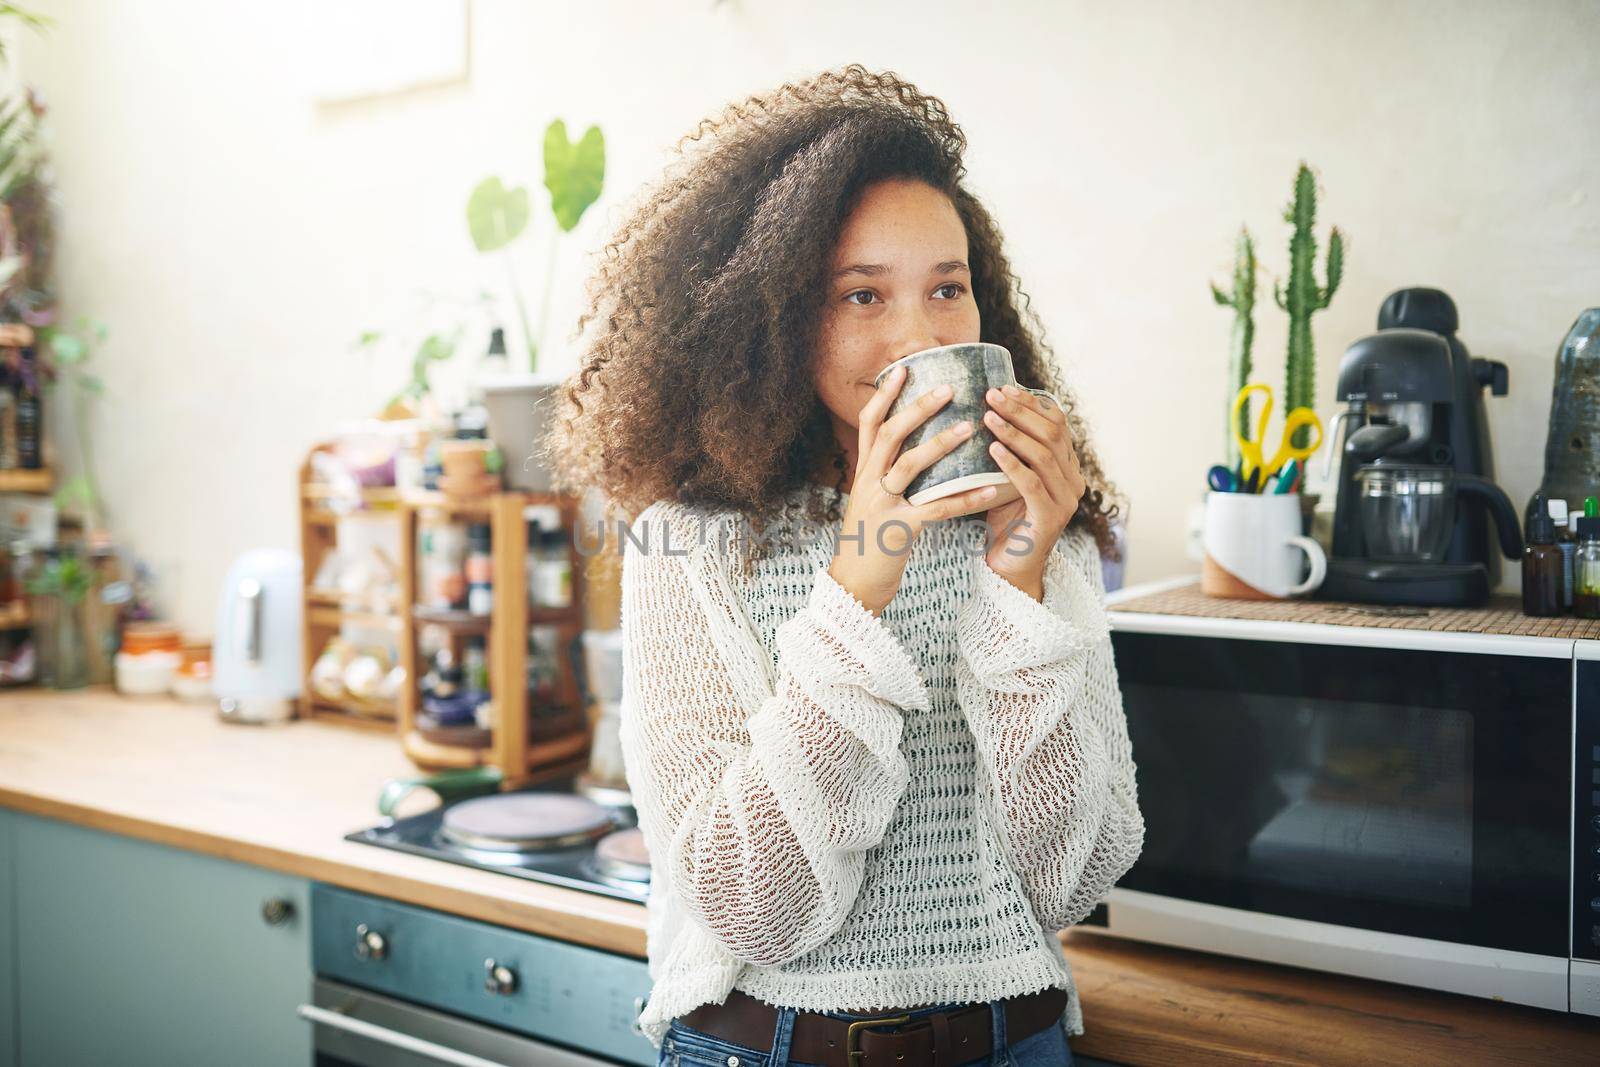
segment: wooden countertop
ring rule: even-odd
[[[646,910],[640,905],[342,840],[343,835],[377,822],[376,795],[385,779],[415,772],[392,737],[315,722],[260,727],[225,724],[206,706],[122,698],[104,688],[69,693],[17,689],[0,695],[0,806],[274,869],[430,908],[644,958]],[[1077,1053],[1130,1064],[1475,1064],[1600,1063],[1600,1020],[1197,952],[1129,942],[1080,928],[1063,935],[1083,1002],[1085,1033],[1072,1041]]]
[[[387,779],[419,773],[389,734],[308,721],[266,726],[223,723],[209,706],[122,697],[104,687],[65,693],[23,689],[0,695],[0,806],[235,860],[435,909],[644,958],[644,907],[631,902],[521,879],[341,839],[343,835],[378,823],[377,796]]]

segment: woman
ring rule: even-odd
[[[593,282],[585,365],[569,382],[554,444],[569,485],[595,485],[630,514],[623,566],[625,685],[621,731],[627,774],[653,866],[647,944],[654,989],[639,1022],[667,1065],[1066,1064],[1082,1015],[1056,932],[1082,919],[1136,858],[1144,840],[1131,755],[1102,605],[1101,554],[1113,551],[1106,487],[1069,395],[1056,383],[987,213],[963,185],[963,136],[940,102],[894,76],[852,66],[733,105],[684,139],[676,165],[622,226]],[[973,431],[950,431],[899,455],[905,436],[948,400],[935,396],[887,418],[901,374],[874,388],[876,373],[902,355],[940,345],[983,340],[1009,348],[1020,383],[1054,390],[1068,410],[991,390],[985,416],[1007,484],[913,507],[901,494],[913,476]]]

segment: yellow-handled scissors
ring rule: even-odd
[[[1261,471],[1258,482],[1264,489],[1267,478],[1278,472],[1290,459],[1298,459],[1303,468],[1307,459],[1322,443],[1323,425],[1313,410],[1307,407],[1299,407],[1289,411],[1285,417],[1280,447],[1270,459],[1265,459],[1262,450],[1274,401],[1271,387],[1263,383],[1250,383],[1241,388],[1232,406],[1232,424],[1243,461],[1243,476],[1248,480],[1254,468]],[[1253,439],[1241,436],[1237,430],[1241,410],[1252,392],[1262,392],[1264,397]],[[1297,430],[1309,426],[1313,431],[1306,445],[1297,447],[1292,443]]]

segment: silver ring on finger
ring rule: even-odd
[[[878,481],[880,487],[886,495],[894,497],[899,497],[903,495],[903,490],[899,491],[890,490],[884,482],[884,474],[879,474]]]

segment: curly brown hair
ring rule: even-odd
[[[968,235],[972,293],[981,314],[981,340],[1008,348],[1020,384],[1049,389],[1062,399],[1088,489],[1071,523],[1089,527],[1103,556],[1116,557],[1110,521],[1118,512],[1072,395],[1057,378],[1041,326],[1004,255],[999,226],[963,183],[965,137],[940,101],[894,75],[852,65],[733,103],[683,137],[661,183],[647,191],[603,252],[578,329],[587,332],[581,368],[563,384],[545,448],[559,488],[578,491],[593,486],[630,516],[661,499],[740,512],[759,530],[780,514],[791,493],[832,467],[841,491],[846,480],[845,457],[815,387],[813,371],[830,257],[846,218],[866,185],[888,177],[918,179],[950,196]],[[813,492],[805,505],[811,520],[838,523],[838,497]]]

